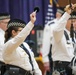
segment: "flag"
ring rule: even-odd
[[[49,2],[47,12],[45,18],[45,24],[50,21],[54,19],[54,15],[53,10],[52,0],[49,0]]]
[[[57,0],[49,0],[49,2],[47,12],[45,18],[45,24],[50,21],[54,19],[55,17],[56,5],[58,7],[59,6],[57,2]]]

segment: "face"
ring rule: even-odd
[[[0,20],[0,28],[5,31],[6,31],[7,27],[7,25],[10,19],[3,19],[5,20]]]
[[[57,12],[56,14],[56,18],[61,19],[59,18],[63,15],[61,13]]]
[[[24,28],[20,27],[19,27],[17,31],[13,30],[12,31],[12,37],[14,37],[19,34],[22,30]]]
[[[73,19],[73,25],[75,31],[76,29],[76,19]]]

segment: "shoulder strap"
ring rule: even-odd
[[[56,23],[53,21],[48,24],[50,27],[50,25]]]
[[[64,29],[64,33],[66,40],[69,40],[69,37],[66,31]]]
[[[29,56],[30,63],[32,67],[32,72],[34,69],[34,68],[31,57],[30,53],[26,47],[25,47],[22,43],[20,47],[24,49],[24,50]]]
[[[50,50],[48,55],[50,62],[52,59],[52,55],[51,51],[52,47],[52,43],[50,46]]]

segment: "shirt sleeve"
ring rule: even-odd
[[[61,40],[64,33],[64,30],[66,26],[67,22],[67,21],[70,17],[70,16],[66,11],[64,14],[57,23],[55,27],[53,29],[53,35],[56,42],[59,42]]]
[[[34,24],[30,21],[23,29],[18,35],[11,39],[7,42],[5,44],[5,48],[4,46],[5,51],[4,49],[5,53],[9,54],[8,53],[14,52],[12,51],[15,50],[26,38],[30,33],[30,32],[34,26]]]

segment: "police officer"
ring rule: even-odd
[[[10,19],[10,15],[7,13],[0,13],[0,69],[1,71],[0,74],[3,75],[5,69],[3,68],[4,62],[2,56],[2,50],[3,52],[2,47],[4,43],[5,37],[4,39],[5,32],[7,28],[7,24]],[[3,64],[3,65],[2,66],[2,64]],[[2,69],[3,70],[1,70],[1,69]]]
[[[71,13],[71,9],[69,5],[66,6],[66,11],[59,21],[57,22],[55,26],[52,30],[52,35],[53,33],[52,40],[52,55],[53,63],[53,67],[55,71],[53,74],[55,74],[55,72],[61,75],[72,75],[72,70],[69,66],[69,65],[73,59],[74,57],[74,49],[72,39],[70,36],[70,30],[71,24],[70,23],[70,19],[68,19],[72,16],[70,15]],[[65,34],[64,36],[64,31],[65,29],[69,37],[69,38],[67,41]],[[72,9],[74,9],[74,5],[72,5]]]
[[[53,63],[52,65],[51,51],[51,36],[52,38],[51,30],[57,22],[61,17],[62,16],[64,12],[63,7],[58,7],[57,10],[56,14],[56,18],[55,19],[50,21],[45,25],[43,33],[43,38],[41,51],[42,55],[43,62],[46,72],[47,70],[47,75],[51,75],[50,74],[52,71],[52,67]]]
[[[36,12],[34,12],[30,14],[30,18],[31,20],[25,27],[25,22],[21,20],[17,19],[13,19],[9,21],[8,26],[7,25],[8,29],[6,31],[5,38],[5,42],[3,50],[4,50],[3,55],[4,60],[7,65],[7,70],[5,74],[5,75],[7,74],[12,75],[16,75],[14,74],[18,75],[16,74],[21,75],[42,75],[41,71],[38,66],[35,60],[34,55],[27,43],[25,43],[23,42],[30,33],[30,32],[34,26],[34,22],[36,21]]]
[[[52,51],[51,49],[52,53],[53,65],[53,69],[56,71],[52,74],[65,75],[72,75],[72,72],[71,67],[70,69],[68,65],[71,63],[71,62],[74,57],[74,50],[72,40],[70,37],[70,30],[69,32],[71,24],[67,24],[67,20],[69,23],[69,20],[68,20],[70,17],[70,15],[69,15],[71,12],[70,6],[68,4],[66,7],[66,12],[64,14],[54,26],[53,28],[52,26],[51,32],[52,33],[50,33],[52,37],[50,39],[52,43]],[[68,43],[64,34],[64,30],[66,30],[67,34],[68,32],[69,38]],[[72,5],[72,10],[74,7],[74,5]],[[67,25],[70,25],[67,27],[70,27],[66,29]],[[47,49],[46,50],[47,52]]]

